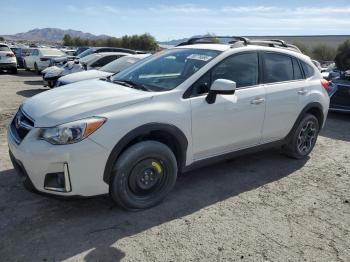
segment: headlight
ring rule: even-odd
[[[94,132],[99,128],[106,122],[107,118],[97,117],[91,117],[93,118],[88,118],[64,124],[54,127],[46,128],[42,128],[39,137],[44,140],[52,144],[62,145],[75,143],[80,141],[84,139]]]

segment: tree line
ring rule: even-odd
[[[325,44],[321,44],[317,45],[312,48],[308,48],[305,44],[298,42],[294,43],[301,51],[304,54],[309,56],[313,59],[320,61],[334,61],[335,58],[337,54],[342,52],[348,49],[350,49],[350,40],[346,40],[336,48],[330,46]]]
[[[159,47],[154,37],[149,34],[135,35],[130,36],[126,35],[120,38],[114,37],[103,38],[97,39],[85,39],[78,37],[72,37],[67,33],[63,38],[63,45],[68,46],[100,46],[117,47],[126,48],[143,51],[156,51]]]

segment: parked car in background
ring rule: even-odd
[[[330,110],[340,112],[346,112],[350,113],[350,49],[337,55],[335,59],[335,68],[337,68],[337,76],[332,79],[331,84],[329,88],[330,102]]]
[[[51,58],[66,57],[67,55],[63,52],[60,50],[52,48],[31,48],[28,55],[24,59],[24,68],[27,70],[34,70],[38,75],[43,70],[49,66]]]
[[[76,57],[81,58],[82,58],[89,55],[96,53],[111,52],[121,52],[131,54],[136,54],[137,52],[137,51],[129,49],[124,48],[106,47],[92,47],[88,49],[81,53]]]
[[[81,46],[83,47],[78,47],[75,52],[74,55],[75,56],[77,56],[86,50],[90,48],[91,47],[85,46]]]
[[[337,67],[335,63],[331,63],[326,69],[321,72],[323,78],[329,81],[330,81],[340,76],[340,71]]]
[[[8,45],[0,43],[0,70],[7,70],[14,74],[18,73],[17,72],[17,62],[16,57],[12,50],[10,49]]]
[[[68,75],[72,73],[94,69],[98,69],[111,62],[123,56],[129,55],[127,53],[115,52],[105,52],[103,53],[96,53],[92,54],[80,59],[81,60],[76,60],[72,62],[68,62],[62,67],[55,66],[48,68],[43,76],[44,86],[48,86],[51,88],[55,86],[58,78],[62,76]]]
[[[7,135],[10,157],[17,172],[24,175],[26,188],[61,196],[90,196],[109,193],[110,197],[123,208],[134,210],[149,208],[161,202],[169,193],[175,185],[178,174],[214,161],[223,160],[245,152],[270,147],[280,147],[285,154],[296,159],[305,159],[313,149],[320,130],[324,125],[329,106],[328,81],[322,79],[321,74],[308,57],[300,53],[297,49],[281,40],[251,40],[241,37],[233,37],[229,44],[218,44],[216,35],[211,44],[199,38],[191,39],[177,47],[163,51],[143,60],[108,78],[77,82],[68,86],[44,92],[25,100],[9,125]]]
[[[130,55],[122,57],[107,64],[99,69],[95,69],[73,73],[60,77],[57,81],[56,87],[77,82],[80,81],[98,78],[107,77],[117,73],[125,69],[140,60],[150,56],[150,54],[137,54],[135,55]]]
[[[11,49],[15,55],[16,56],[17,64],[18,68],[24,68],[24,58],[28,53],[29,49],[25,47],[11,47]]]
[[[69,49],[63,48],[65,49],[59,49],[66,54],[68,56],[75,56],[76,50],[74,49]]]

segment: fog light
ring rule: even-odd
[[[68,166],[65,162],[64,167],[64,172],[62,172],[50,173],[46,174],[44,184],[44,189],[53,191],[62,192],[70,192],[71,188],[69,176]]]

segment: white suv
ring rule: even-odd
[[[308,155],[314,147],[320,129],[324,124],[328,112],[329,98],[326,90],[328,82],[323,79],[309,57],[303,55],[292,46],[277,40],[250,40],[233,36],[233,41],[227,44],[208,43],[208,39],[192,39],[177,47],[157,53],[108,78],[84,81],[45,92],[26,100],[12,120],[8,128],[8,140],[11,158],[16,169],[26,177],[25,184],[27,188],[62,196],[89,196],[108,193],[115,202],[127,209],[141,209],[150,207],[160,202],[174,186],[178,173],[216,160],[220,160],[248,151],[279,145],[292,158],[302,158]]]
[[[16,57],[12,50],[10,49],[8,45],[0,43],[0,70],[4,69],[5,70],[10,70],[11,73],[16,74],[17,72],[17,62]]]

